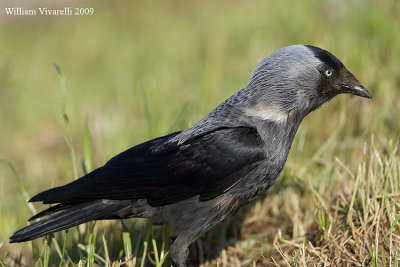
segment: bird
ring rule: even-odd
[[[234,216],[240,207],[258,198],[272,186],[282,171],[298,127],[307,115],[336,96],[345,93],[367,98],[373,98],[370,93],[344,65],[340,60],[328,51],[312,45],[292,45],[279,49],[260,61],[252,73],[246,86],[219,105],[201,120],[185,130],[153,139],[128,149],[112,158],[103,166],[70,183],[44,191],[32,197],[29,201],[53,205],[28,220],[41,219],[15,232],[10,238],[11,243],[28,241],[94,220],[117,219],[138,217],[150,219],[152,224],[168,226],[171,240],[170,255],[174,266],[186,267],[189,245],[215,225]]]

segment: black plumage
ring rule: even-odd
[[[254,167],[256,163],[265,157],[262,145],[262,141],[255,129],[240,127],[236,128],[218,129],[212,132],[188,141],[182,144],[161,152],[153,152],[152,148],[158,144],[176,135],[176,133],[149,141],[129,149],[114,157],[102,167],[95,170],[82,178],[63,186],[47,190],[33,197],[30,201],[41,201],[46,204],[60,203],[64,204],[77,203],[99,199],[121,200],[146,198],[150,206],[160,206],[175,203],[199,195],[201,201],[212,199],[226,191],[235,184]]]

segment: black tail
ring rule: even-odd
[[[50,217],[41,220],[23,228],[14,233],[10,238],[10,243],[22,242],[31,240],[56,232],[90,221],[107,218],[107,216],[127,206],[123,202],[107,200],[95,200],[97,201],[86,202],[70,206],[66,206],[64,210],[50,216]]]

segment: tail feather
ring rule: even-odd
[[[127,206],[123,202],[106,200],[99,200],[82,203],[68,207],[64,210],[57,213],[23,228],[14,233],[10,238],[10,243],[22,242],[31,240],[56,232],[90,221],[95,220],[103,219],[108,215],[126,207]]]
[[[68,204],[60,203],[62,204],[58,204],[51,207],[42,211],[28,219],[28,221],[32,221],[39,218],[58,212],[62,210],[64,210],[73,206],[74,205],[78,204],[80,203],[72,204]]]

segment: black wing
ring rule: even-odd
[[[161,152],[153,152],[152,148],[176,135],[177,133],[155,139],[129,149],[113,158],[103,166],[77,180],[66,185],[45,191],[33,197],[30,201],[42,201],[46,203],[74,203],[97,199],[110,199],[117,200],[146,198],[151,206],[155,206],[171,204],[198,195],[202,201],[211,199],[225,192],[234,185],[257,165],[265,156],[262,141],[255,129],[245,127],[220,129],[189,141],[183,144]]]

